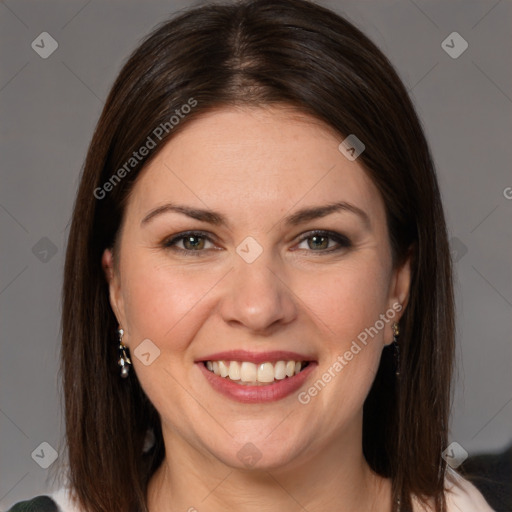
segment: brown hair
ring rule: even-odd
[[[147,483],[165,456],[159,415],[144,393],[133,370],[127,380],[119,377],[117,323],[109,303],[109,292],[101,265],[103,249],[114,246],[129,192],[142,168],[155,156],[166,141],[195,118],[214,108],[236,105],[289,105],[326,123],[343,137],[354,133],[367,147],[358,160],[381,192],[385,205],[394,265],[399,266],[408,255],[413,255],[410,298],[400,323],[401,377],[397,383],[389,348],[384,349],[377,377],[364,405],[363,450],[368,463],[376,472],[392,479],[394,499],[400,498],[402,512],[411,510],[411,495],[434,499],[436,512],[445,511],[444,482],[446,467],[441,454],[446,445],[450,403],[450,389],[455,329],[451,263],[440,193],[430,152],[412,103],[394,68],[376,46],[348,21],[324,8],[304,0],[256,0],[202,6],[185,12],[156,28],[130,56],[112,87],[90,144],[75,204],[66,257],[63,298],[61,374],[63,379],[69,483],[84,510],[93,512],[144,511]],[[167,126],[156,146],[132,168],[125,165],[150,136],[156,142],[155,128]],[[196,105],[172,127],[168,121],[184,104]],[[155,432],[154,448],[143,454],[144,439],[149,428]]]

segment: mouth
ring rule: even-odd
[[[308,355],[279,351],[260,353],[253,353],[239,350],[212,354],[195,362],[214,390],[234,400],[246,403],[267,402],[282,399],[300,388],[318,365],[316,360]]]
[[[271,384],[278,381],[293,377],[305,369],[312,361],[279,360],[273,363],[269,361],[258,364],[248,361],[243,361],[209,360],[202,363],[207,369],[207,370],[222,378],[228,379],[240,385],[253,386],[263,386]]]

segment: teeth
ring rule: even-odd
[[[240,369],[240,377],[243,382],[253,382],[257,380],[257,371],[258,373],[257,367],[254,363],[248,362],[242,362]]]
[[[229,367],[226,365],[224,361],[219,361],[219,366],[220,376],[223,377],[224,377],[228,376],[229,372]]]
[[[259,364],[257,374],[257,381],[265,383],[274,382],[274,367],[270,362]],[[299,365],[300,368],[300,362]]]
[[[285,378],[286,376],[286,370],[285,372],[286,363],[283,361],[277,361],[275,364],[274,368],[275,378],[277,380],[281,380]]]
[[[287,361],[281,360],[274,363],[268,362],[262,363],[257,365],[251,362],[227,361],[206,361],[206,368],[217,375],[234,381],[238,381],[241,384],[251,384],[255,385],[272,383],[276,380],[282,380],[287,377],[291,377],[299,373],[308,363],[304,361],[295,361],[291,360]]]
[[[229,369],[229,378],[232,380],[240,380],[241,378],[240,364],[236,361],[232,361],[230,364]]]

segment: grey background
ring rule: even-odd
[[[58,449],[63,433],[57,377],[59,347],[60,291],[68,223],[80,172],[92,133],[107,93],[125,58],[149,30],[188,2],[164,1],[8,1],[0,2],[0,55],[1,183],[0,196],[1,255],[0,298],[2,343],[0,405],[0,509],[5,509],[14,502],[48,491],[47,474],[30,456],[43,441]],[[456,267],[458,366],[450,441],[457,441],[470,455],[503,449],[512,439],[511,334],[512,291],[511,280],[512,203],[506,187],[512,187],[512,71],[510,66],[512,13],[512,1],[325,1],[321,3],[344,14],[372,38],[393,62],[410,91],[424,125],[437,166]],[[57,40],[59,47],[48,59],[42,59],[30,45],[44,30]],[[440,45],[455,30],[470,44],[459,58],[453,60]]]

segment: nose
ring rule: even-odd
[[[254,262],[248,263],[241,258],[236,259],[234,270],[230,274],[225,296],[220,309],[223,320],[232,326],[242,327],[255,333],[264,334],[269,334],[282,326],[291,322],[297,317],[297,299],[287,284],[281,267],[277,264],[272,262],[270,256],[267,257],[265,252]]]

